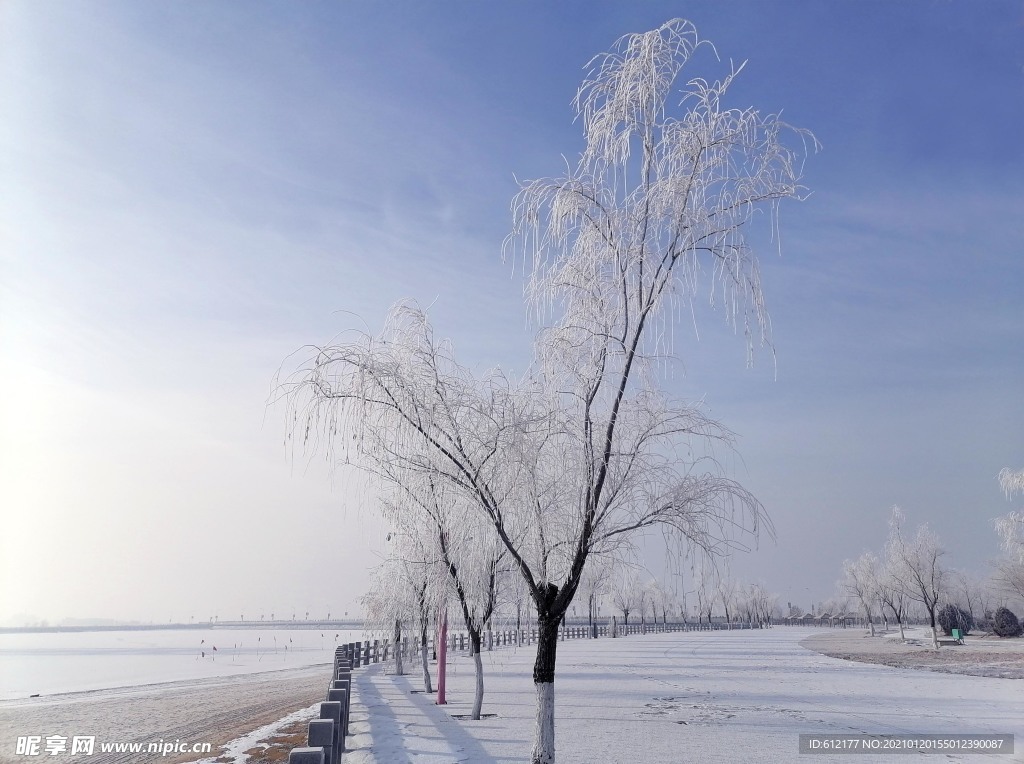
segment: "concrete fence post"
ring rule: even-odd
[[[345,689],[330,689],[327,694],[328,702],[339,702],[342,708],[341,731],[339,734],[339,738],[349,735],[348,722],[348,715],[349,705],[348,698],[349,692]]]
[[[350,676],[338,679],[332,682],[331,690],[343,690],[345,694],[342,710],[342,728],[346,736],[348,734],[352,681]],[[328,697],[329,701],[332,698]]]
[[[321,748],[301,747],[292,749],[289,755],[289,764],[326,764],[324,756],[324,750]]]
[[[333,721],[329,719],[316,719],[309,722],[308,726],[307,743],[310,748],[323,748],[325,764],[338,764],[339,759],[334,749],[335,735],[335,726]]]
[[[341,760],[341,754],[345,749],[343,719],[344,709],[341,703],[337,701],[328,701],[320,704],[320,719],[332,721],[333,727],[332,747],[336,757],[335,764]]]

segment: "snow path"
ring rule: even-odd
[[[990,761],[1024,761],[1024,685],[1018,680],[960,676],[853,663],[820,655],[798,645],[811,629],[778,628],[766,631],[696,632],[560,642],[556,694],[556,749],[559,762],[723,762],[848,761],[848,756],[798,755],[799,733],[880,734],[1016,734],[1016,755],[989,757]],[[451,719],[451,714],[468,713],[472,700],[473,681],[471,661],[459,655],[450,667],[447,709],[432,705],[432,698],[408,692],[420,684],[415,675],[396,679],[376,671],[357,675],[356,693],[361,715],[345,761],[386,764],[453,762],[523,761],[529,754],[533,729],[532,648],[485,653],[485,711],[498,717],[472,722]],[[932,761],[980,761],[981,757],[939,754]],[[870,761],[906,761],[904,756],[871,755]]]

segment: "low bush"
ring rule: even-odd
[[[953,629],[959,629],[963,635],[967,635],[974,626],[974,620],[970,613],[956,605],[949,603],[942,607],[937,616],[937,621],[946,636],[951,635]]]
[[[1022,631],[1022,625],[1015,614],[1007,608],[1001,606],[995,613],[993,620],[993,630],[999,637],[1016,637],[1021,635]]]

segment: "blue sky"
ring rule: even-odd
[[[286,455],[281,411],[264,411],[273,374],[291,351],[357,324],[378,328],[389,304],[407,297],[432,305],[432,317],[467,364],[523,369],[530,349],[518,275],[499,256],[516,179],[555,174],[582,146],[570,105],[587,61],[618,38],[684,15],[715,45],[722,63],[705,50],[698,73],[720,77],[730,60],[749,63],[731,93],[731,105],[774,111],[815,133],[824,148],[806,164],[809,199],[782,209],[783,255],[756,229],[776,349],[746,368],[743,344],[710,309],[698,310],[699,343],[686,325],[677,334],[682,365],[668,385],[676,395],[698,399],[741,436],[733,473],[763,500],[779,537],[733,567],[738,574],[800,599],[829,597],[842,560],[883,544],[890,505],[902,504],[912,525],[928,521],[949,547],[949,564],[981,572],[998,547],[990,519],[1011,509],[995,483],[999,468],[1024,466],[1024,263],[1024,3],[1018,2],[483,3],[6,3],[0,10],[0,183],[0,503],[3,513],[0,620],[24,611],[47,619],[89,615],[153,619],[289,609],[337,612],[354,607],[381,530],[358,506],[369,498],[352,480]],[[345,584],[326,586],[318,572],[329,552],[344,560]]]

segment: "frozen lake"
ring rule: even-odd
[[[252,673],[331,662],[335,645],[362,639],[362,631],[298,628],[210,628],[204,629],[118,631],[92,631],[0,634],[0,699],[26,698],[34,694],[47,695]]]

